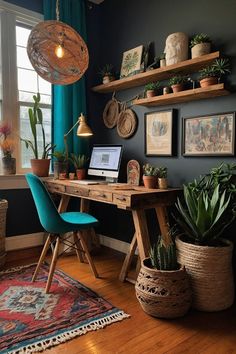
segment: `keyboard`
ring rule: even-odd
[[[107,184],[107,182],[102,180],[89,180],[83,179],[85,180],[73,180],[69,181],[71,182],[82,185],[90,185],[103,184]]]

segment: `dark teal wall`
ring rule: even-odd
[[[15,5],[26,8],[27,9],[40,13],[43,13],[43,0],[4,0]]]
[[[232,73],[229,77],[228,82],[233,90],[236,84],[236,29],[235,22],[236,0],[203,0],[195,1],[183,0],[179,1],[167,0],[163,1],[149,0],[145,1],[129,0],[115,0],[111,1],[105,1],[100,6],[88,11],[88,27],[90,58],[90,71],[88,75],[88,89],[98,83],[97,69],[107,63],[113,63],[119,73],[121,64],[122,52],[153,40],[156,56],[164,50],[166,37],[173,32],[181,31],[187,33],[190,37],[197,33],[206,33],[212,38],[214,45],[214,50],[219,49],[225,55],[231,57],[232,67]],[[127,160],[136,158],[141,164],[146,161],[156,165],[164,165],[168,167],[169,179],[172,186],[180,186],[185,182],[197,177],[222,161],[235,162],[235,158],[181,157],[181,144],[182,118],[209,114],[221,112],[236,111],[236,94],[232,92],[230,96],[197,101],[174,105],[149,108],[133,106],[138,118],[138,130],[132,138],[126,140],[119,137],[115,129],[108,129],[103,125],[102,114],[106,102],[110,99],[111,95],[95,94],[88,90],[88,97],[89,115],[95,135],[94,139],[95,143],[122,143],[124,147],[124,154],[122,170],[122,175],[125,175]],[[144,154],[144,116],[146,112],[163,110],[172,108],[177,109],[177,115],[178,127],[176,131],[178,146],[176,157],[154,157],[146,158]],[[98,212],[102,225],[102,232],[108,235],[113,233],[115,237],[124,240],[129,240],[128,232],[124,231],[121,225],[123,221],[121,217],[116,218],[116,210],[110,211],[108,207],[101,206]],[[117,97],[121,100],[127,100],[143,90],[143,86],[117,93]],[[109,234],[106,227],[107,220],[109,224]],[[129,223],[126,219],[127,228],[130,229]]]

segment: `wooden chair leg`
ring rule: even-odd
[[[42,251],[37,265],[34,273],[32,278],[32,282],[34,282],[36,280],[40,267],[44,260],[46,256],[46,254],[50,245],[51,240],[51,236],[53,235],[49,234],[47,238]]]
[[[76,248],[76,253],[78,258],[81,263],[84,263],[84,252],[81,250],[82,248],[81,244],[79,238],[78,240],[77,232],[73,232],[73,237]]]
[[[54,250],[52,259],[50,267],[49,272],[48,278],[45,290],[46,293],[49,293],[50,288],[52,280],[52,279],[56,265],[59,248],[60,239],[59,235],[56,240],[56,244]]]
[[[98,274],[94,263],[92,259],[89,251],[82,231],[78,231],[77,234],[77,235],[80,240],[81,244],[86,256],[91,269],[96,279],[97,277],[98,279]]]

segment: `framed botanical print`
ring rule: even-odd
[[[233,156],[235,153],[235,112],[229,112],[227,113],[219,113],[210,115],[187,118],[183,118],[182,141],[182,154],[185,156]]]
[[[141,67],[142,56],[143,50],[143,45],[137,47],[127,51],[123,53],[122,65],[121,66],[120,78],[133,75],[140,71]]]
[[[175,114],[175,110],[166,110],[164,111],[145,113],[145,152],[146,156],[173,156],[173,142],[174,144],[173,135],[173,126],[174,124],[173,117]]]

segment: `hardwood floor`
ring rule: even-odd
[[[66,353],[71,354],[83,353],[100,354],[117,354],[121,353],[136,354],[151,354],[155,353],[159,354],[210,354],[214,353],[221,354],[225,354],[236,353],[236,306],[228,310],[216,313],[205,313],[192,310],[184,317],[176,320],[163,320],[150,317],[144,313],[135,297],[134,285],[127,283],[121,283],[118,279],[119,272],[121,268],[123,257],[106,248],[101,248],[94,257],[95,262],[100,276],[100,279],[95,279],[91,273],[88,264],[79,263],[76,256],[66,256],[59,259],[57,266],[69,275],[89,287],[114,305],[122,309],[132,316],[120,322],[107,326],[106,328],[91,332],[45,351],[45,353],[52,354],[62,354]],[[32,256],[29,258],[14,260],[12,256],[10,261],[7,265],[8,267],[23,264],[28,264],[37,260]]]

